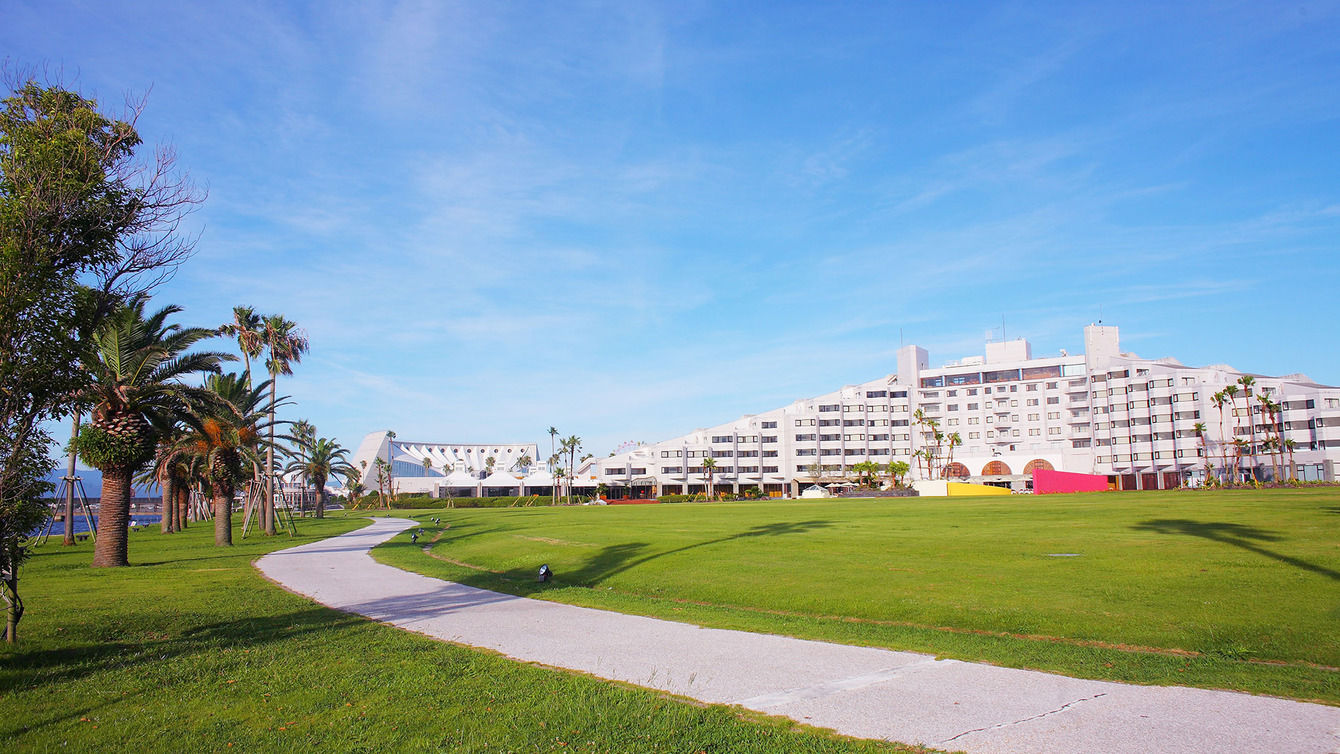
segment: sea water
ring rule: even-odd
[[[131,526],[137,526],[158,525],[161,520],[161,514],[149,514],[136,514],[131,516]],[[75,512],[73,531],[75,534],[86,533],[90,530],[87,521],[81,513]],[[51,536],[64,536],[65,531],[63,522],[57,520],[52,525]],[[45,524],[32,534],[36,537],[46,530]],[[97,527],[98,518],[95,514],[92,518],[94,527]]]

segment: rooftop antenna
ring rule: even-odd
[[[1002,336],[1001,338],[1002,342],[1007,341],[1005,325],[1005,318],[1002,313],[1002,326],[1001,328],[1002,332]]]
[[[1099,307],[1100,311],[1100,315],[1098,320],[1098,324],[1102,325],[1102,306],[1100,305]]]
[[[900,349],[904,346],[904,342],[903,329],[899,327],[900,339]]]

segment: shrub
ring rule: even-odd
[[[403,496],[392,503],[392,509],[443,509],[452,507],[459,508],[500,508],[518,506],[550,506],[554,504],[552,496],[516,496],[467,498],[463,497],[435,499],[417,495],[415,496]]]

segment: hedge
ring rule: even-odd
[[[451,507],[460,508],[500,508],[516,506],[553,506],[553,498],[548,496],[516,496],[467,498],[463,497],[438,499],[415,496],[396,500],[390,505],[394,509],[443,509]]]

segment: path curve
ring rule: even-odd
[[[1238,693],[1179,687],[1136,686],[949,660],[926,655],[711,628],[505,595],[411,573],[375,562],[368,550],[419,522],[402,519],[374,519],[370,527],[264,556],[256,564],[267,577],[322,604],[458,644],[491,649],[514,659],[574,670],[713,703],[737,705],[855,736],[991,754],[1169,753],[1272,752],[1279,754],[1334,754],[1340,751],[1340,708]]]

